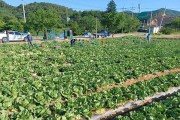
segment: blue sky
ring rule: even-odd
[[[166,7],[167,9],[171,9],[180,11],[180,0],[114,0],[117,5],[117,9],[118,11],[122,11],[122,8],[127,8],[127,10],[129,10],[133,7],[136,8],[132,11],[137,12],[138,12],[138,4],[142,5],[141,6],[141,11],[146,11],[155,10],[157,9]],[[24,0],[24,3],[27,4],[35,2],[47,2],[56,4],[64,6],[71,8],[75,10],[106,10],[108,4],[110,0]],[[7,3],[14,6],[18,6],[18,5],[22,4],[22,0],[3,0]]]

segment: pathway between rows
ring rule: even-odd
[[[115,84],[101,88],[99,88],[94,92],[91,91],[87,92],[86,96],[87,95],[90,95],[95,94],[100,92],[109,90],[115,88],[125,86],[127,86],[140,82],[151,80],[155,78],[163,76],[174,73],[180,72],[180,68],[173,68],[175,69],[167,70],[166,70],[162,72],[157,72],[153,74],[149,74],[138,78],[136,79],[130,79],[125,82],[119,84]],[[66,102],[63,100],[52,100],[51,103],[48,103],[47,106],[51,106],[58,102],[62,103]],[[75,99],[78,97],[72,97]]]
[[[156,73],[143,76],[136,79],[130,79],[125,82],[119,84],[115,84],[101,88],[99,88],[94,92],[91,91],[87,93],[89,95],[97,93],[104,91],[105,91],[115,88],[124,86],[128,86],[136,83],[139,82],[147,81],[158,77],[163,76],[174,73],[180,72],[180,68],[174,68],[176,69],[166,70],[162,72],[156,72]]]

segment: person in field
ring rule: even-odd
[[[32,40],[32,36],[29,31],[27,37],[28,46],[29,48],[33,47]]]
[[[147,42],[149,43],[151,39],[151,34],[149,32],[147,35]]]
[[[74,46],[76,41],[76,38],[75,40],[72,34],[71,33],[70,38],[71,46]]]
[[[9,33],[7,29],[6,31],[6,35],[7,37],[6,42],[9,42]]]

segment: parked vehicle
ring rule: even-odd
[[[5,32],[0,32],[0,40],[4,41],[4,40],[7,36]]]
[[[106,37],[110,36],[110,33],[108,31],[104,30],[100,31],[102,32],[97,33],[97,38],[102,37]],[[95,36],[96,36],[96,33],[92,34]]]
[[[64,40],[65,38],[64,37],[64,33],[60,33],[56,35],[55,39],[58,40]]]
[[[9,41],[27,41],[27,34],[22,33],[15,31],[8,31],[9,35]],[[1,34],[0,32],[0,39],[4,42],[5,42],[7,41],[7,37],[6,32],[2,32]]]
[[[93,38],[94,36],[89,32],[85,33],[83,36],[86,38]]]
[[[136,31],[139,32],[146,32],[144,33],[148,32],[148,29],[143,27],[141,27]]]

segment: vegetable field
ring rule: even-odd
[[[148,43],[140,38],[132,37],[125,37],[123,38],[106,39],[106,42],[102,44],[102,40],[90,41],[77,41],[75,46],[70,47],[70,43],[64,42],[50,42],[44,43],[47,47],[42,47],[34,46],[33,49],[28,49],[28,45],[12,45],[4,44],[0,46],[1,53],[0,54],[0,119],[6,120],[7,119],[58,119],[69,120],[85,118],[90,119],[93,114],[101,114],[106,110],[115,108],[128,101],[141,99],[159,92],[166,91],[170,88],[180,86],[180,40],[155,40],[148,44]],[[165,75],[159,75],[151,79],[144,81],[133,83],[131,81],[149,74],[154,74],[158,72],[164,72],[167,70],[173,70],[176,69],[176,71]],[[153,106],[147,106],[142,109],[158,109],[157,107],[153,102]],[[140,112],[135,113],[131,111],[130,115],[145,115]],[[170,116],[164,116],[168,118],[171,117],[175,119],[177,118],[177,114]],[[123,86],[126,81],[131,82],[127,85]],[[163,104],[163,102],[158,104]]]

